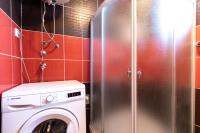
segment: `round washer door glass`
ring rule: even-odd
[[[34,115],[28,120],[27,120],[21,128],[19,133],[78,133],[78,122],[74,115],[66,110],[62,109],[48,109],[37,113]]]
[[[61,120],[57,119],[49,119],[51,120],[47,120],[38,125],[33,131],[32,133],[65,133],[67,132],[67,128],[68,124]]]

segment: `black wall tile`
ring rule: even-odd
[[[11,3],[12,7],[12,19],[14,20],[17,25],[21,27],[21,0],[12,0],[12,5]]]
[[[200,126],[195,126],[195,133],[200,133]]]
[[[6,12],[8,16],[11,16],[11,12],[10,8],[11,4],[10,0],[0,0],[0,9],[1,7],[4,11],[5,12]]]
[[[200,89],[196,89],[195,92],[195,123],[196,125],[200,125]]]
[[[42,4],[41,0],[22,0],[22,27],[23,29],[32,30],[41,31],[41,22],[42,22],[41,18],[42,14],[41,5]]]
[[[66,35],[77,36],[81,37],[82,36],[82,32],[81,27],[79,14],[81,13],[71,8],[65,7],[64,10],[64,34]]]
[[[91,18],[94,14],[97,9],[98,3],[97,5],[97,0],[71,0],[69,3],[65,4],[65,7],[57,5],[56,8],[56,15],[56,19],[55,23],[56,23],[55,33],[58,34],[62,34],[74,36],[85,37],[89,37],[90,31],[90,22]],[[40,1],[42,0],[32,0],[26,1],[28,0],[22,0],[22,24],[24,29],[40,31],[42,30],[41,27],[42,18],[43,10],[43,2]],[[45,25],[48,32],[53,33],[53,6],[51,5],[46,4],[46,8]]]
[[[70,0],[70,2],[66,4],[65,5],[65,6],[73,8],[80,11],[85,10],[89,13],[92,14],[94,14],[97,9],[98,4],[97,6],[97,0]]]
[[[58,34],[63,34],[64,32],[63,22],[64,16],[63,14],[64,12],[63,8],[65,7],[57,5],[55,6],[55,33]],[[54,7],[51,5],[46,4],[46,11],[45,20],[45,24],[46,28],[49,33],[53,33],[54,32],[54,28],[53,13],[53,9]],[[42,12],[44,11],[44,7],[42,7]]]
[[[15,23],[19,26],[21,26],[21,0],[0,0],[0,8],[2,8],[7,15],[15,21]]]

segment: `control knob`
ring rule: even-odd
[[[50,95],[46,97],[47,104],[48,103],[49,103],[53,102],[54,98],[52,95]]]

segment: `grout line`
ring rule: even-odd
[[[11,33],[10,37],[11,36],[10,46],[11,52],[12,57],[13,55],[13,47],[12,49],[13,45],[13,32],[12,34],[13,27],[13,23],[11,23],[11,28],[10,26]],[[12,78],[11,81],[12,87],[14,84],[14,72],[13,68],[14,70],[13,61],[14,63],[13,58],[11,58],[11,71],[12,75],[11,73]],[[10,17],[8,17],[12,20],[13,20],[12,17],[13,19],[12,6],[12,0],[10,0]]]
[[[15,56],[7,54],[1,53],[0,54],[0,55],[7,56],[7,57],[11,57],[19,59],[20,59],[22,58]]]
[[[83,61],[83,29],[82,22],[81,18],[79,18],[79,22],[81,30],[81,37],[82,35],[81,42],[81,47],[82,53],[81,58]],[[84,74],[83,70],[84,72],[83,67],[83,62],[82,60],[81,65],[82,69],[81,67],[82,71],[82,75],[81,74],[82,78],[81,76],[82,80],[81,78],[83,84],[83,80],[84,76],[83,75]],[[81,7],[83,7],[83,1],[81,1]],[[80,15],[79,17],[81,17]]]
[[[22,58],[24,61],[24,59],[37,60],[41,60],[41,58]]]
[[[55,34],[56,35],[64,36],[69,37],[82,38],[88,39],[90,38],[84,37],[82,37],[69,35]],[[47,32],[40,31],[30,30],[26,29],[22,29],[23,31],[27,31],[34,32],[46,33]]]
[[[48,58],[42,60],[56,60],[54,61],[58,60],[62,61],[60,60],[69,61],[79,61],[86,62],[90,62],[90,60],[85,60],[71,59],[46,59]],[[36,60],[41,60],[41,58],[21,58],[23,59]],[[20,59],[19,56],[18,58]],[[1,52],[0,54],[1,56]]]
[[[21,62],[21,83],[22,85],[24,81],[22,80],[24,80],[23,77],[23,63],[22,65],[23,61],[22,63],[23,59],[23,52],[22,54],[23,50],[23,42],[22,38],[23,40],[22,34],[23,30],[22,29],[23,25],[23,21],[22,20],[23,20],[23,16],[22,11],[23,11],[22,0],[21,1],[21,10],[20,14],[21,18],[21,26],[20,29],[21,33],[20,44],[20,48]]]

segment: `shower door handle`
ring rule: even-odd
[[[129,68],[127,72],[128,79],[129,78],[130,78],[132,74],[132,72],[130,68]]]
[[[143,71],[139,70],[138,69],[137,74],[138,79],[140,79],[142,76],[142,72]]]

